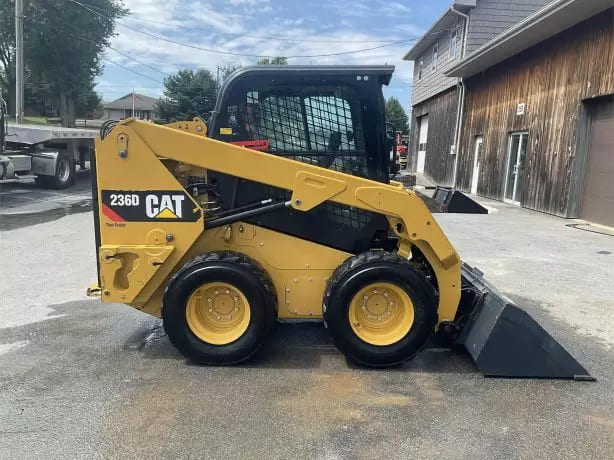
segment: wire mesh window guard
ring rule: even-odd
[[[312,89],[308,88],[273,88],[257,91],[248,91],[245,96],[245,103],[227,107],[228,123],[242,140],[267,140],[269,144],[269,152],[294,160],[357,176],[368,177],[367,156],[362,128],[360,101],[349,87],[317,87]],[[368,212],[332,203],[324,204],[333,221],[356,228],[360,228],[369,223],[372,217]],[[290,194],[286,191],[270,187],[270,198],[288,200]]]

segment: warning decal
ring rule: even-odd
[[[201,210],[185,192],[176,190],[168,191],[137,191],[115,190],[101,190],[102,197],[101,208],[103,215],[113,222],[145,222],[158,221],[195,222],[201,217]]]

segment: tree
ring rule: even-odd
[[[219,67],[220,81],[223,81],[222,82],[231,74],[242,67],[241,65],[226,65],[228,66],[223,66]]]
[[[409,122],[408,117],[399,100],[391,96],[386,102],[386,121],[394,125],[396,131],[400,131],[404,134],[409,134]]]
[[[15,43],[15,37],[14,0],[0,0],[0,64],[2,64],[2,69],[0,69],[0,88],[1,96],[7,101],[9,113],[13,113],[15,106],[15,55],[14,51]]]
[[[286,65],[288,64],[287,59],[286,57],[276,57],[272,58],[264,57],[258,60],[257,64],[260,65]]]
[[[164,79],[164,97],[160,99],[156,105],[156,109],[160,119],[166,122],[189,120],[197,116],[204,118],[208,117],[215,107],[217,85],[214,77],[208,70],[200,69],[196,71],[189,69],[184,69]]]
[[[56,97],[61,119],[65,126],[74,126],[75,110],[78,99],[84,101],[91,97],[93,78],[102,72],[100,58],[114,33],[115,21],[128,13],[119,0],[97,0],[94,6],[84,2],[85,8],[78,4],[64,0],[48,0],[44,2],[30,1],[30,12],[24,24],[25,48],[31,72],[45,77]]]
[[[31,81],[26,80],[26,86],[35,87],[34,82],[44,81],[48,100],[52,100],[59,109],[64,126],[74,126],[75,113],[80,101],[92,100],[93,78],[102,72],[100,57],[114,33],[115,21],[128,13],[120,0],[97,0],[93,3],[89,0],[82,0],[84,6],[65,0],[24,0],[24,56],[26,75]],[[14,73],[14,0],[0,0],[0,62],[3,68],[0,72],[0,84],[14,103],[15,82]]]

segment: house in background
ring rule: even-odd
[[[465,191],[568,218],[582,218],[588,221],[614,227],[614,0],[554,0],[541,9],[451,65],[445,70],[445,76],[462,79],[465,92],[458,156],[456,186]],[[427,143],[427,156],[434,154]]]
[[[451,5],[403,58],[414,62],[414,74],[412,92],[412,110],[410,138],[408,153],[408,170],[421,173],[433,182],[444,185],[452,185],[454,181],[456,156],[460,118],[460,108],[463,98],[463,87],[459,78],[447,76],[446,72],[484,44],[544,6],[550,0],[455,0]]]
[[[103,119],[121,120],[122,119],[132,117],[134,112],[134,116],[143,120],[153,120],[156,118],[155,109],[155,105],[158,99],[136,93],[130,93],[114,101],[104,104],[104,112]]]

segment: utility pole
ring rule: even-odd
[[[16,70],[15,74],[16,78],[16,100],[15,115],[17,124],[23,124],[24,108],[24,67],[23,44],[23,0],[15,0],[15,34],[16,42],[15,46],[16,62]]]

